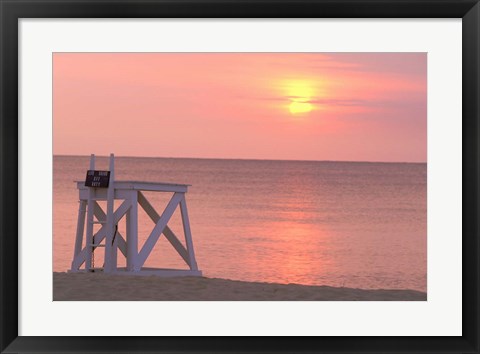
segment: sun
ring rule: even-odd
[[[294,101],[290,103],[289,108],[290,113],[293,114],[307,113],[312,111],[312,104],[308,102],[300,102]]]
[[[311,82],[304,80],[292,80],[285,83],[287,94],[290,101],[288,108],[291,114],[295,115],[300,114],[305,114],[310,112],[315,108],[311,101],[315,94],[314,90],[314,86]]]

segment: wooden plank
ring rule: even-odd
[[[188,253],[187,250],[176,236],[172,230],[166,225],[163,232],[166,238],[179,254],[183,259],[186,263],[186,264],[190,266]],[[138,192],[138,202],[153,222],[156,224],[160,218],[160,217],[156,211],[143,194],[144,193]]]
[[[145,242],[138,256],[136,267],[142,267],[162,233],[163,233],[164,229],[174,212],[181,199],[183,198],[183,193],[175,193],[172,197],[162,214],[149,236]]]
[[[89,198],[87,204],[87,214],[86,237],[86,247],[88,251],[86,255],[85,264],[85,269],[90,271],[92,264],[92,255],[93,249],[90,245],[92,244],[93,234],[93,212],[95,201],[91,198],[93,198],[93,189],[89,188]]]
[[[155,187],[159,187],[163,186],[168,187],[176,187],[174,186],[183,187],[187,187],[191,186],[190,184],[186,184],[166,182],[156,182],[148,181],[128,180],[116,180],[115,182],[114,180],[115,186],[116,189],[117,187],[124,188],[132,188],[133,185],[137,185],[142,184],[148,186]],[[83,187],[84,187],[85,181],[78,180],[73,182],[77,183],[78,188]]]
[[[163,233],[164,234],[166,238],[179,254],[188,266],[190,266],[188,254],[187,250],[171,229],[167,225],[164,230]]]
[[[193,243],[190,226],[185,196],[180,202],[180,207],[185,238],[189,260],[188,264],[190,265],[190,270],[198,270],[198,268],[195,257]]]
[[[86,250],[87,248],[85,259],[85,268],[87,271],[91,269],[92,265],[92,256],[93,248],[88,245],[92,244],[93,234],[93,225],[94,201],[92,200],[94,195],[94,188],[88,188],[87,214],[86,242]],[[90,170],[95,170],[95,155],[91,153],[90,160]]]
[[[126,241],[123,237],[120,232],[117,231],[116,237],[118,244],[118,248],[126,258],[127,256],[127,245]]]
[[[114,220],[114,164],[114,158],[113,154],[110,154],[109,164],[110,176],[110,181],[109,186],[107,190],[107,196],[106,229],[105,252],[105,258],[104,273],[110,273],[114,271],[116,267],[116,246],[114,239],[114,225],[116,224]]]
[[[79,269],[85,261],[86,256],[88,247],[84,247],[81,252],[75,256],[72,262],[71,269],[73,271],[75,271],[79,270]]]
[[[139,191],[138,194],[138,203],[144,210],[154,223],[156,224],[160,218],[159,214],[156,211],[144,195],[143,193]]]
[[[126,229],[127,245],[126,266],[129,271],[137,270],[136,266],[136,262],[138,255],[138,216],[137,191],[132,191],[130,200],[131,206],[129,210],[126,215]]]
[[[77,227],[75,244],[74,253],[74,257],[79,253],[81,252],[85,225],[86,210],[87,202],[83,200],[79,200],[79,206],[77,222]]]
[[[134,189],[127,189],[121,190],[115,189],[114,195],[116,200],[121,199],[129,199],[132,191]],[[98,189],[95,194],[95,199],[97,200],[101,200],[106,201],[107,199],[107,190],[105,189]],[[79,192],[79,199],[82,200],[88,200],[88,189],[80,189]]]
[[[168,192],[178,192],[183,193],[187,192],[189,185],[183,184],[159,183],[150,182],[134,181],[115,181],[114,184],[115,194],[120,190],[141,190],[145,191]],[[88,187],[85,187],[84,182],[77,182],[77,189],[86,191]],[[106,198],[106,189],[101,189],[97,191],[101,197]]]
[[[178,185],[158,184],[158,185],[139,182],[132,184],[132,188],[138,190],[150,191],[165,192],[174,192],[183,193],[187,192],[188,188],[188,185]]]

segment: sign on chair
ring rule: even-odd
[[[106,171],[88,170],[87,173],[85,182],[85,186],[88,187],[104,188],[108,188],[109,184],[110,176],[110,171]]]

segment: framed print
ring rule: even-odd
[[[280,1],[239,2],[233,1],[112,1],[92,3],[85,1],[6,1],[1,2],[2,121],[1,195],[2,353],[45,352],[342,352],[346,351],[478,353],[478,192],[479,6],[477,1]]]

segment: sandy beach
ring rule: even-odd
[[[323,286],[312,286],[293,284],[282,284],[238,281],[223,279],[199,277],[177,277],[165,278],[153,276],[139,276],[107,275],[100,273],[53,273],[53,301],[60,301],[423,301],[427,300],[427,294],[422,292],[410,290],[370,290]]]

